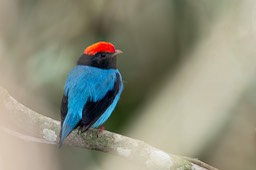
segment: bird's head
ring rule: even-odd
[[[106,42],[100,41],[102,42],[98,42],[91,45],[86,48],[81,56],[78,61],[78,65],[86,65],[101,68],[105,69],[116,68],[116,56],[119,54],[124,53],[120,50],[115,49],[115,47],[112,43]]]

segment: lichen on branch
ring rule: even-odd
[[[96,129],[91,129],[86,132],[79,135],[75,129],[66,139],[63,144],[69,146],[76,147],[104,152],[116,155],[141,164],[150,169],[165,170],[217,170],[217,169],[198,160],[170,154],[149,145],[144,142],[111,132],[104,130],[100,135]],[[18,138],[31,142],[38,142],[48,144],[58,144],[59,140],[60,122],[40,114],[26,107],[14,99],[4,88],[0,87],[0,117],[7,116],[7,120],[13,120],[11,126],[4,127],[0,127],[5,132]],[[8,114],[4,115],[2,114],[8,112]]]

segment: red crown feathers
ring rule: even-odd
[[[99,52],[115,53],[116,50],[115,49],[114,45],[112,43],[106,42],[100,41],[102,42],[98,42],[93,44],[89,46],[84,50],[84,54],[90,55],[94,55]]]

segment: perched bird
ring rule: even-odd
[[[123,89],[122,77],[116,66],[116,56],[122,53],[122,51],[115,49],[113,44],[106,42],[98,42],[86,48],[78,61],[76,66],[72,69],[67,78],[64,89],[64,93],[61,104],[61,118],[60,145],[61,146],[64,140],[74,129],[78,127],[80,132],[84,132],[91,128],[96,128],[102,125],[110,116],[117,104]]]

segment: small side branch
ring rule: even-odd
[[[217,170],[217,169],[200,161],[197,159],[189,158],[171,154],[165,152],[147,144],[145,142],[130,138],[122,135],[107,131],[104,131],[98,135],[97,130],[91,129],[85,133],[78,135],[77,130],[74,130],[64,142],[64,145],[105,152],[120,156],[141,164],[142,164],[151,169],[176,170],[180,169],[193,170]],[[1,117],[7,117],[7,120],[14,120],[10,127],[2,127],[1,130],[20,139],[29,141],[50,144],[57,144],[59,140],[60,122],[35,112],[16,101],[6,90],[0,87],[0,106],[1,110],[0,115]],[[2,115],[7,112],[9,114]]]

